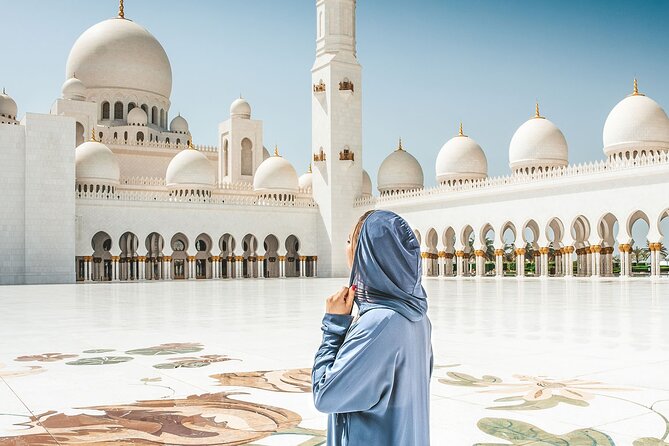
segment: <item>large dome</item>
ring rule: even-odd
[[[93,184],[116,185],[119,183],[120,171],[118,162],[113,152],[105,145],[96,141],[88,141],[78,146],[75,151],[75,165],[76,179],[78,183],[87,184]]]
[[[244,99],[240,97],[233,102],[230,107],[230,115],[233,117],[237,117],[245,119],[250,119],[251,115],[251,108],[249,103]]]
[[[169,99],[172,87],[172,74],[170,62],[164,49],[155,37],[145,29],[132,21],[120,17],[103,21],[86,30],[76,41],[69,55],[66,68],[66,80],[76,76],[88,89],[105,88],[122,89],[153,93]]]
[[[1,94],[0,92],[0,117],[8,118],[16,121],[16,116],[18,112],[18,108],[16,103],[10,96],[6,94],[4,88]]]
[[[468,180],[487,177],[487,159],[480,145],[470,137],[463,134],[461,129],[460,134],[446,142],[442,147],[437,157],[436,164],[436,169],[437,181],[442,184],[449,181]]]
[[[313,183],[313,175],[310,163],[308,171],[300,176],[298,180],[298,184],[300,189],[304,191],[309,191],[312,189]]]
[[[214,166],[204,154],[191,146],[179,152],[171,161],[168,166],[166,173],[166,185],[170,188],[176,188],[184,186],[199,188],[212,188],[216,180],[216,174]]]
[[[372,194],[372,184],[371,179],[367,171],[363,169],[362,173],[363,177],[362,184],[362,195],[365,196],[371,196]]]
[[[293,194],[298,191],[299,183],[298,177],[296,171],[290,162],[278,155],[276,150],[275,155],[270,157],[262,162],[258,167],[254,175],[253,186],[255,191],[263,194],[270,193],[288,193]]]
[[[665,150],[669,149],[669,118],[660,105],[650,98],[637,92],[636,86],[633,94],[626,97],[615,106],[609,114],[604,125],[603,136],[604,151],[606,155],[613,155],[619,153],[629,152],[635,149],[658,149]]]
[[[564,166],[568,164],[568,145],[562,132],[553,122],[539,115],[537,105],[537,115],[520,126],[512,137],[509,148],[509,156],[510,168],[515,172],[525,168],[549,168],[559,166]]]
[[[398,148],[385,158],[380,167],[377,176],[377,186],[380,193],[386,193],[418,189],[423,188],[424,178],[422,168],[416,158],[402,148],[401,139]]]

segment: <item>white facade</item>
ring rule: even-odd
[[[217,146],[195,146],[187,120],[179,114],[171,119],[172,66],[161,44],[143,27],[126,19],[122,6],[118,17],[96,24],[80,36],[69,55],[61,97],[52,106],[50,115],[28,114],[19,122],[16,102],[4,92],[0,97],[0,149],[5,155],[5,174],[0,178],[2,217],[0,280],[1,284],[120,280],[155,280],[348,275],[345,254],[346,238],[358,218],[366,209],[391,209],[403,215],[414,228],[423,248],[423,274],[430,276],[631,276],[639,259],[634,247],[647,246],[651,276],[661,276],[664,257],[661,221],[669,216],[669,119],[660,105],[640,93],[635,80],[633,92],[614,108],[606,122],[603,137],[605,160],[569,166],[567,141],[559,128],[538,113],[519,128],[509,145],[510,176],[490,178],[484,149],[462,130],[435,153],[434,175],[439,186],[425,190],[423,166],[400,144],[379,167],[379,196],[372,196],[372,184],[363,168],[362,125],[362,70],[356,55],[355,0],[316,0],[316,57],[312,70],[312,143],[310,171],[300,176],[276,148],[272,156],[263,145],[263,122],[252,118],[251,105],[241,97],[230,105],[230,118],[219,125]],[[632,240],[632,226],[641,219],[649,225],[647,240]]]

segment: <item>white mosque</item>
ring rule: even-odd
[[[424,169],[401,144],[380,164],[376,196],[363,164],[361,68],[356,57],[355,0],[317,0],[316,58],[308,91],[312,104],[312,167],[302,175],[275,148],[272,155],[263,145],[263,122],[253,118],[251,105],[241,97],[230,104],[230,117],[219,125],[217,146],[195,146],[186,117],[171,115],[172,67],[164,48],[149,31],[126,17],[122,0],[116,17],[91,26],[76,40],[68,57],[62,95],[47,114],[27,113],[19,120],[17,103],[6,93],[0,94],[0,146],[4,159],[0,201],[2,217],[0,276],[1,284],[156,280],[347,276],[344,246],[352,224],[368,209],[381,208],[396,211],[410,222],[422,246],[425,276],[631,277],[636,244],[649,252],[650,277],[660,277],[664,252],[661,224],[669,215],[669,118],[659,104],[635,88],[612,109],[602,130],[605,159],[577,165],[568,163],[568,144],[559,128],[537,110],[515,133],[509,145],[510,175],[489,178],[484,149],[461,128],[436,154],[436,188],[424,188]],[[632,227],[641,219],[649,226],[647,240],[632,240]]]

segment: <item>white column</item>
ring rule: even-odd
[[[257,257],[258,267],[258,277],[260,278],[264,278],[265,276],[265,269],[264,256],[259,256]]]
[[[574,250],[574,246],[565,246],[564,249],[564,277],[573,277],[573,263],[572,254]]]
[[[91,281],[90,269],[91,261],[91,257],[86,256],[84,259],[85,261],[85,273],[84,278],[85,276],[85,281]]]
[[[495,252],[495,272],[496,276],[502,277],[503,275],[504,250],[502,249],[496,249]]]
[[[549,247],[541,247],[539,253],[540,251],[540,273],[539,271],[540,276],[547,277],[549,276],[549,258],[548,260],[549,252]]]
[[[517,248],[516,251],[516,275],[519,277],[524,277],[525,275],[525,254],[526,250],[523,248]]]
[[[480,277],[484,276],[485,274],[485,255],[484,257],[485,252],[482,250],[477,250],[475,251],[476,261],[476,275]]]
[[[651,270],[651,276],[655,277],[659,277],[661,275],[660,262],[660,257],[661,243],[657,242],[658,243],[649,243],[650,254]]]
[[[243,273],[243,256],[237,256],[236,255],[235,260],[236,278],[240,279],[244,278]]]
[[[279,256],[279,276],[280,278],[284,278],[285,276],[285,256]]]
[[[317,269],[318,263],[317,256],[314,256],[312,262],[313,260],[313,277],[317,277]]]

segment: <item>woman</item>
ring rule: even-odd
[[[351,271],[349,285],[328,298],[322,323],[323,341],[316,354],[312,374],[313,403],[319,411],[328,413],[327,445],[370,446],[376,445],[389,446],[399,445],[420,446],[429,445],[429,389],[433,363],[431,340],[431,324],[426,314],[427,307],[426,294],[421,284],[421,256],[419,244],[412,230],[405,220],[393,212],[378,210],[365,213],[356,224],[348,242],[347,255]],[[358,315],[355,320],[351,314],[354,300],[358,308]]]

